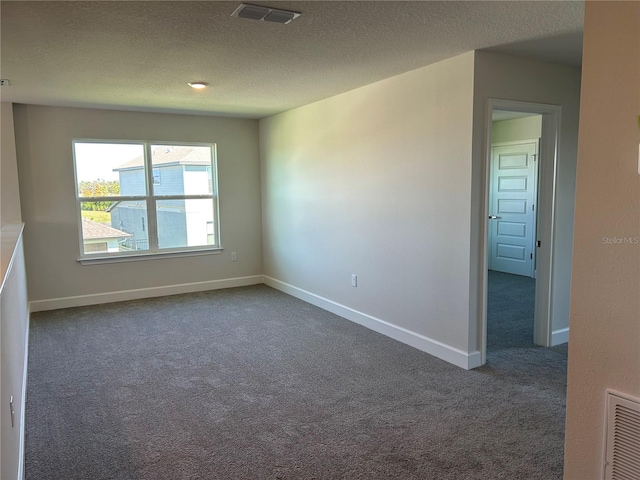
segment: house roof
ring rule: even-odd
[[[107,239],[131,237],[131,235],[127,233],[107,225],[96,222],[83,217],[82,222],[83,239],[87,240],[92,239]]]
[[[577,65],[581,62],[584,1],[275,1],[272,6],[301,12],[301,16],[287,25],[231,17],[241,1],[120,1],[116,2],[0,1],[2,42],[1,72],[12,84],[2,88],[2,102],[189,113],[260,118],[301,106],[473,50],[492,49],[503,53]],[[186,82],[208,81],[209,89],[193,91]]]
[[[156,146],[152,152],[152,162],[154,167],[180,165],[211,165],[210,151],[207,147],[171,146]],[[112,171],[119,171],[139,168],[143,166],[144,160],[144,156],[139,156],[121,165]]]

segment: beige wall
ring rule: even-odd
[[[12,104],[3,102],[0,104],[1,108],[0,141],[1,146],[0,157],[0,224],[3,226],[7,224],[21,223],[21,212],[19,195],[17,167],[13,112]]]
[[[492,122],[492,143],[509,142],[514,141],[535,139],[541,137],[542,125],[542,117],[539,115],[533,116]]]
[[[565,462],[565,479],[576,480],[602,478],[605,389],[610,388],[640,398],[640,243],[640,177],[638,173],[638,153],[640,137],[637,121],[640,109],[640,2],[586,2],[584,40],[583,77],[575,221],[570,344]]]
[[[258,121],[215,117],[17,105],[14,111],[22,212],[25,223],[25,247],[30,301],[216,280],[262,274],[262,262],[258,132]],[[208,142],[217,143],[220,202],[221,238],[225,249],[222,254],[95,265],[80,265],[77,260],[80,252],[73,180],[72,142],[75,138],[150,140]],[[230,262],[230,251],[237,251],[238,261]]]
[[[265,274],[321,297],[463,352],[468,353],[469,230],[474,56],[472,52],[260,121]],[[358,288],[350,286],[350,274],[358,274]]]
[[[557,172],[555,250],[555,263],[552,275],[556,290],[551,298],[551,305],[553,322],[551,331],[560,331],[568,327],[571,274],[571,266],[577,149],[577,139],[580,99],[580,68],[485,52],[476,52],[474,102],[474,120],[472,200],[472,237],[471,270],[472,274],[471,291],[472,312],[479,311],[480,297],[478,288],[483,278],[473,276],[484,274],[478,266],[483,253],[481,247],[484,236],[485,155],[487,106],[489,98],[555,105],[562,106],[560,139]],[[475,338],[479,341],[480,324]],[[480,319],[480,314],[473,317]]]

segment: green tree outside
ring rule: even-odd
[[[96,180],[79,182],[79,193],[81,197],[117,196],[120,192],[120,185],[118,181],[108,181],[101,179]],[[113,202],[107,201],[98,201],[94,202],[81,202],[81,213],[82,217],[99,223],[110,225],[111,221],[111,214],[107,211]]]

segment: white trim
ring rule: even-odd
[[[569,342],[569,327],[556,330],[555,329],[552,333],[551,346],[555,346],[563,344]]]
[[[542,248],[537,248],[536,255],[537,259],[534,325],[534,343],[547,347],[552,346],[552,330],[553,320],[552,316],[554,260],[553,253],[555,246],[555,202],[557,183],[557,167],[562,107],[557,105],[506,100],[489,98],[486,104],[483,161],[485,182],[484,187],[483,230],[480,237],[482,254],[479,264],[483,280],[479,301],[481,302],[480,313],[482,325],[480,342],[481,348],[482,364],[486,363],[488,269],[488,231],[489,195],[489,169],[491,154],[492,113],[494,109],[513,111],[521,111],[542,115],[542,133],[539,144],[539,160],[536,238],[542,241]]]
[[[538,218],[537,238],[541,240],[542,246],[538,252],[538,274],[536,278],[536,293],[534,313],[534,343],[547,347],[552,346],[553,308],[555,291],[554,280],[555,271],[556,219],[557,171],[561,132],[561,107],[557,106],[543,115],[542,130],[542,137],[540,147]]]
[[[224,249],[220,247],[213,248],[188,250],[170,251],[161,251],[140,253],[133,252],[129,254],[108,256],[83,257],[76,260],[83,265],[90,265],[110,263],[117,263],[150,260],[156,260],[166,258],[173,258],[194,256],[203,255],[211,255],[220,254]]]
[[[178,294],[254,285],[263,283],[263,275],[248,276],[217,280],[145,288],[76,296],[32,301],[29,303],[31,312],[35,312],[65,308],[100,304]]]
[[[264,276],[264,283],[269,286],[314,305],[386,336],[418,349],[467,370],[480,366],[481,356],[479,351],[468,353],[456,348],[364,313],[289,284],[268,276]]]

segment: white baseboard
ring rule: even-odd
[[[472,369],[481,365],[481,355],[479,351],[468,353],[440,342],[356,310],[268,276],[264,276],[264,283],[269,286],[314,305],[389,337],[453,364],[464,369]]]
[[[569,328],[565,328],[561,329],[555,330],[552,333],[552,337],[551,346],[560,345],[569,342]]]
[[[250,276],[208,281],[156,287],[102,293],[60,298],[31,301],[29,304],[31,312],[35,312],[65,308],[92,305],[147,298],[228,288],[259,284],[263,283],[263,275]]]

